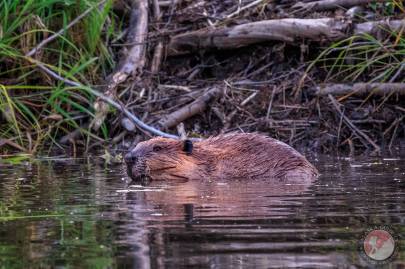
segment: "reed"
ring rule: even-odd
[[[109,73],[115,63],[107,45],[120,32],[115,29],[121,23],[112,13],[112,0],[105,1],[101,5],[99,0],[5,0],[0,2],[0,132],[2,143],[9,146],[1,149],[3,154],[16,150],[31,154],[35,154],[44,145],[57,145],[57,138],[81,126],[82,122],[93,116],[92,105],[94,97],[85,90],[70,87],[49,77],[36,67],[36,62],[42,63],[55,72],[73,81],[78,81],[86,85],[95,85],[101,81],[104,74]],[[42,47],[34,54],[30,56],[30,51],[56,32],[66,28],[69,23],[87,10],[91,11],[71,27]],[[103,134],[107,133],[105,125]]]

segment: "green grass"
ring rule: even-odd
[[[57,138],[79,127],[82,122],[93,116],[92,105],[95,98],[83,89],[73,88],[51,78],[39,70],[33,63],[37,61],[42,63],[55,72],[71,80],[80,82],[85,85],[93,85],[99,83],[105,74],[110,72],[114,65],[114,61],[106,45],[108,40],[112,40],[119,32],[114,28],[121,23],[113,14],[111,8],[113,0],[107,0],[103,5],[99,5],[100,0],[5,0],[0,2],[0,138],[17,144],[22,148],[17,148],[13,146],[2,147],[0,152],[5,154],[23,149],[26,153],[33,154],[37,153],[43,145],[57,143]],[[56,39],[46,45],[33,57],[34,61],[25,56],[31,49],[37,46],[40,42],[61,29],[89,8],[92,8],[91,12],[84,18]],[[104,138],[108,132],[104,126]]]
[[[316,66],[326,71],[326,81],[330,81],[365,82],[404,82],[405,78],[401,74],[404,68],[405,62],[405,39],[404,34],[405,28],[396,33],[382,27],[380,28],[381,35],[379,38],[366,34],[353,36],[333,44],[322,52],[309,66],[307,71]],[[382,16],[387,16],[394,15],[396,10],[403,12],[405,11],[402,1],[393,0],[382,3],[377,3],[371,4],[374,11]]]
[[[337,80],[342,78],[346,81],[363,81],[374,82],[403,81],[404,78],[398,75],[405,64],[404,60],[405,52],[405,38],[399,37],[394,32],[384,43],[370,35],[354,36],[337,43],[324,50],[310,66],[312,68],[315,64],[327,71],[327,80]]]

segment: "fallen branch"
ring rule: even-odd
[[[355,126],[350,120],[347,116],[344,115],[340,109],[338,101],[331,95],[329,93],[328,98],[331,100],[332,104],[343,120],[350,129],[359,137],[362,142],[364,138],[369,144],[370,144],[374,147],[375,151],[380,152],[381,150],[379,146],[366,134]],[[367,147],[368,147],[367,143],[362,143]]]
[[[155,75],[159,72],[161,63],[162,62],[163,52],[164,47],[162,41],[159,41],[156,45],[155,47],[153,56],[151,64],[151,72],[154,76]],[[153,0],[154,9],[154,13],[155,23],[158,24],[161,20],[161,13],[158,0]]]
[[[170,128],[176,126],[180,123],[189,118],[203,111],[207,108],[209,102],[223,95],[223,90],[219,88],[215,87],[205,92],[202,96],[201,96],[191,103],[165,116],[159,121],[159,125],[164,129]]]
[[[328,10],[338,8],[338,7],[349,8],[354,6],[365,5],[376,1],[368,0],[320,0],[322,1],[302,2],[298,2],[292,6],[292,9],[295,10],[295,13],[309,12],[307,11],[314,12],[324,11]],[[383,1],[381,0],[377,0],[381,2]]]
[[[330,94],[335,95],[345,95],[347,94],[364,95],[372,93],[379,95],[383,95],[393,93],[397,93],[405,96],[405,83],[355,83],[353,84],[325,84],[318,86],[316,94],[319,96],[325,96]]]
[[[157,2],[159,3],[159,6],[164,7],[169,7],[175,5],[177,5],[180,0],[168,0],[164,1],[161,1]]]
[[[62,77],[51,70],[41,63],[37,61],[33,62],[42,70],[46,73],[52,77],[65,83],[70,86],[79,87],[86,90],[95,96],[99,98],[112,106],[123,113],[127,117],[136,124],[139,128],[143,130],[159,136],[176,139],[179,139],[179,137],[175,135],[169,134],[161,131],[153,127],[148,125],[142,121],[137,117],[130,112],[124,107],[107,96],[89,87],[83,85],[77,82],[72,81]]]
[[[148,0],[135,0],[133,6],[131,13],[130,23],[127,43],[132,44],[132,46],[128,53],[120,62],[117,69],[108,77],[106,83],[107,87],[104,91],[105,96],[113,100],[116,95],[117,87],[126,80],[130,76],[139,76],[145,64],[145,41],[147,36],[148,22]],[[103,123],[108,113],[108,105],[103,102],[102,98],[98,98],[95,103],[94,106],[96,114],[92,124],[93,129],[97,130]]]
[[[8,145],[15,148],[16,149],[22,152],[29,152],[29,150],[23,147],[9,139],[6,139],[0,138],[0,148],[5,145]]]
[[[405,20],[394,20],[392,21],[384,20],[382,21],[371,21],[358,24],[357,23],[354,27],[354,34],[360,35],[363,34],[369,34],[374,36],[378,36],[377,34],[382,30],[392,32],[397,32],[401,31],[401,29],[405,27]]]
[[[226,49],[238,48],[265,41],[281,41],[289,43],[299,42],[302,38],[314,41],[334,41],[341,40],[355,34],[376,34],[376,29],[386,28],[392,31],[399,31],[401,27],[405,27],[405,20],[387,21],[376,21],[357,24],[352,27],[350,22],[332,18],[310,19],[299,19],[290,18],[286,19],[268,20],[243,24],[231,27],[199,30],[177,35],[172,38],[168,46],[168,54],[173,56],[209,48]],[[353,31],[348,30],[353,28]]]

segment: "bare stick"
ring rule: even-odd
[[[152,61],[151,66],[151,72],[152,74],[156,74],[159,72],[162,60],[163,55],[163,51],[164,47],[162,42],[158,42],[158,44],[156,45]]]
[[[160,66],[162,60],[163,52],[164,47],[162,41],[159,41],[155,47],[151,65],[151,72],[152,74],[156,74],[159,72]],[[159,22],[161,18],[161,13],[158,0],[153,0],[154,10],[154,15],[156,22]]]
[[[349,8],[354,6],[363,5],[373,2],[372,0],[320,0],[322,1],[302,2],[298,2],[294,5],[291,8],[296,10],[295,13],[299,12],[303,12],[312,11],[310,12],[319,11],[323,11],[333,9],[335,9],[339,7]],[[382,0],[378,1],[382,2]]]
[[[220,49],[229,49],[242,47],[261,42],[270,41],[281,41],[289,43],[293,43],[305,39],[316,41],[335,41],[343,39],[355,34],[375,34],[378,29],[385,28],[393,31],[397,31],[405,26],[405,20],[387,21],[376,21],[356,24],[350,32],[351,24],[347,21],[331,18],[309,19],[302,19],[288,18],[284,19],[267,20],[243,24],[231,27],[226,27],[194,31],[174,36],[170,41],[168,48],[168,55],[179,55],[203,49],[215,48]]]
[[[396,93],[403,95],[405,95],[405,83],[356,83],[352,84],[328,84],[320,85],[317,89],[317,96],[325,96],[330,94],[335,95],[344,95],[348,94],[361,95],[365,95],[371,93],[379,95],[383,95],[387,94]]]
[[[118,67],[107,79],[107,86],[103,94],[111,99],[115,98],[117,87],[122,83],[130,76],[139,76],[145,64],[145,43],[147,35],[148,23],[148,0],[135,0],[133,6],[131,13],[130,24],[128,36],[128,43],[133,45],[126,56],[122,59],[118,65]],[[99,97],[93,106],[97,112],[92,124],[93,128],[97,130],[104,121],[108,113],[108,105],[103,102]]]
[[[89,8],[87,10],[77,17],[66,26],[42,41],[35,47],[26,54],[25,56],[30,57],[32,56],[39,50],[44,46],[52,41],[61,35],[67,30],[77,23],[82,19],[88,15],[91,11],[97,7],[98,7],[106,2],[106,0],[104,0],[100,2],[100,3]]]
[[[212,48],[225,49],[242,47],[260,42],[273,40],[291,43],[298,39],[306,38],[319,41],[325,39],[335,40],[343,38],[345,35],[344,30],[346,25],[340,21],[334,19],[324,18],[322,19],[290,19],[268,20],[243,24],[231,27],[200,30],[177,35],[172,38],[170,42],[168,51],[169,55],[183,54],[195,50],[207,48]]]
[[[328,98],[331,100],[332,104],[339,114],[343,119],[346,124],[351,129],[361,137],[364,139],[373,146],[376,151],[380,152],[381,149],[380,148],[369,136],[359,129],[350,121],[350,119],[341,112],[338,101],[331,95],[329,93]]]
[[[156,21],[159,21],[161,17],[161,13],[160,9],[159,2],[158,0],[153,0],[152,3],[153,3],[154,11],[154,17]]]
[[[107,96],[89,87],[87,87],[81,84],[64,78],[54,72],[41,63],[35,62],[37,66],[52,77],[74,87],[79,87],[86,90],[92,94],[98,97],[112,106],[123,113],[131,120],[140,128],[153,134],[164,137],[176,139],[180,139],[178,136],[166,133],[146,124],[137,117],[130,112],[124,107],[113,100]]]
[[[254,7],[264,2],[266,0],[258,0],[254,1],[240,8],[239,8],[234,12],[226,16],[227,19],[229,19],[240,14],[243,11],[252,7]]]
[[[180,135],[181,140],[186,140],[187,138],[187,132],[186,134],[184,123],[182,123],[182,122],[178,124],[177,126],[177,130],[179,137]]]
[[[169,7],[173,5],[175,5],[180,1],[178,0],[167,0],[165,1],[161,1],[157,2],[159,3],[159,6],[164,7]]]
[[[168,128],[173,127],[177,125],[187,119],[205,110],[208,104],[212,99],[217,98],[223,94],[223,90],[215,87],[205,92],[202,96],[198,97],[195,101],[183,107],[178,110],[171,113],[162,118],[159,122],[159,125],[163,128]]]

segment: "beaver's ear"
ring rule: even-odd
[[[187,139],[188,140],[184,140],[183,143],[183,150],[187,155],[191,155],[193,150],[193,145],[192,141]]]

